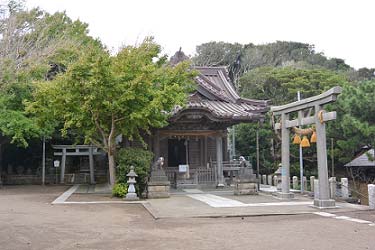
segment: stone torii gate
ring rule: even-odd
[[[58,152],[54,152],[54,156],[61,156],[61,164],[60,183],[63,184],[65,183],[65,177],[66,157],[69,156],[88,156],[89,158],[90,183],[91,184],[95,184],[94,162],[94,155],[100,155],[103,153],[99,151],[98,152],[98,148],[94,146],[88,145],[52,145],[53,149]]]
[[[316,132],[317,138],[316,144],[317,148],[318,177],[319,179],[319,193],[318,197],[314,197],[314,206],[321,208],[334,207],[336,202],[330,198],[327,163],[326,142],[326,129],[325,122],[336,119],[336,112],[325,112],[323,109],[323,105],[336,101],[337,97],[342,91],[341,87],[337,86],[319,95],[284,105],[271,107],[271,111],[274,116],[281,116],[281,122],[275,124],[275,129],[281,130],[282,142],[282,191],[277,194],[280,199],[289,199],[294,197],[294,194],[290,192],[290,130],[291,128],[300,126],[314,124]],[[289,120],[290,114],[294,112],[298,112],[298,118],[293,120]],[[307,117],[304,117],[303,113],[304,109],[309,111]],[[314,115],[310,117],[310,113],[314,108]]]

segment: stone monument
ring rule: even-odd
[[[164,159],[163,157],[159,157],[159,159],[154,163],[152,167],[147,189],[148,195],[147,195],[149,199],[156,198],[166,198],[170,197],[170,184],[163,168],[164,163]]]
[[[248,164],[242,155],[240,158],[240,167],[238,175],[236,179],[235,180],[235,185],[234,194],[237,195],[251,195],[258,194],[257,185],[257,181],[256,176],[253,172],[252,168],[249,163]]]

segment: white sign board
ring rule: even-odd
[[[60,161],[58,160],[56,160],[52,163],[54,163],[54,167],[56,168],[60,166]]]
[[[187,166],[189,165],[179,165],[179,172],[182,173],[186,173],[187,172],[189,167]]]

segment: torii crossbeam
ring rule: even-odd
[[[326,129],[325,122],[336,119],[336,112],[325,112],[322,107],[326,104],[336,101],[338,95],[342,92],[342,88],[337,86],[319,95],[284,105],[271,107],[271,111],[274,116],[281,116],[281,122],[276,124],[275,123],[275,128],[281,130],[282,138],[282,191],[278,193],[278,197],[284,199],[289,199],[295,197],[290,191],[290,128],[306,125],[313,124],[315,125],[317,139],[316,143],[317,149],[317,158],[318,168],[319,188],[318,197],[314,197],[314,206],[321,208],[335,207],[335,200],[330,199],[327,163],[326,142]],[[314,109],[314,116],[303,117],[303,112],[302,111],[308,109]],[[294,112],[298,112],[298,119],[293,120],[289,120],[289,115]]]

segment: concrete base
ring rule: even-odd
[[[138,198],[136,193],[129,193],[125,196],[125,200],[130,201],[135,201],[140,199]]]
[[[169,198],[170,196],[170,186],[169,182],[167,183],[148,183],[148,197],[149,199],[158,198]]]
[[[277,198],[282,199],[289,200],[287,199],[292,199],[294,198],[294,194],[293,193],[289,193],[277,192],[276,195]]]
[[[256,183],[251,183],[241,182],[243,183],[238,182],[236,183],[235,184],[234,195],[256,195],[258,194],[257,185]]]
[[[328,200],[314,200],[314,207],[321,208],[319,209],[328,208],[334,208],[335,206],[335,200],[330,199]]]

